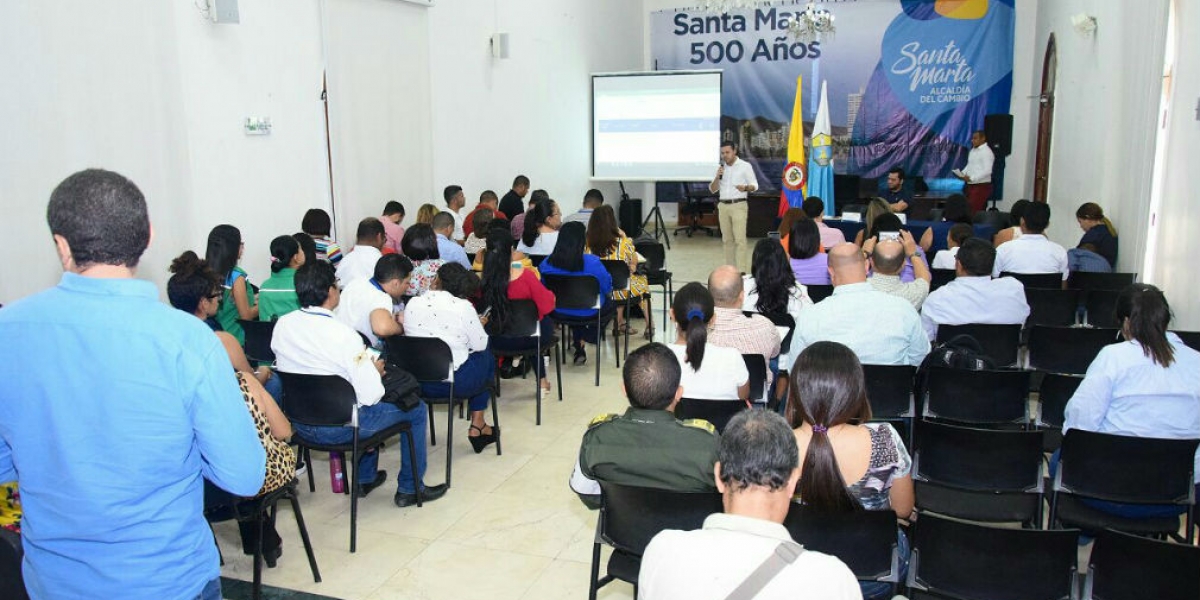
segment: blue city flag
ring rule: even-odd
[[[824,202],[825,216],[831,217],[835,215],[833,151],[827,96],[826,82],[822,82],[820,100],[811,138],[811,151],[809,155],[808,178],[808,194],[819,198]]]

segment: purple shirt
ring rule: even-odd
[[[830,285],[831,281],[828,269],[828,255],[824,253],[818,253],[809,259],[790,259],[791,267],[798,282],[807,285]]]

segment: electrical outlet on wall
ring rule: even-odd
[[[247,117],[244,122],[244,133],[247,135],[269,135],[271,132],[271,121],[269,117]]]

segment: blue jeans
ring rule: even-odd
[[[281,402],[282,394],[282,381],[278,374],[273,372],[272,376],[263,385],[264,389],[268,392],[277,403]]]
[[[399,444],[401,452],[401,468],[398,474],[398,492],[409,494],[415,493],[413,473],[415,464],[416,481],[422,482],[426,467],[426,446],[427,410],[423,402],[407,412],[393,404],[381,402],[373,406],[359,406],[359,438],[367,438],[388,427],[401,422],[410,422],[416,456],[410,456],[408,444],[403,441]],[[293,429],[302,438],[316,443],[331,444],[347,443],[353,439],[353,432],[349,427],[331,426],[313,426],[294,422]],[[378,453],[373,451],[361,454],[358,467],[358,482],[362,484],[373,483],[377,471]]]
[[[468,357],[454,372],[454,387],[455,395],[460,398],[469,397],[469,410],[474,411],[481,411],[487,409],[489,397],[488,387],[494,378],[495,360],[489,351],[472,352]],[[443,382],[422,382],[421,386],[422,394],[427,397],[442,398],[448,397],[450,393],[450,384]]]
[[[207,582],[205,586],[195,600],[222,600],[221,582],[219,576]]]

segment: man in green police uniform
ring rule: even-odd
[[[681,491],[716,491],[713,470],[719,444],[719,436],[709,422],[697,419],[682,421],[676,420],[671,411],[682,396],[680,365],[674,353],[663,344],[653,343],[641,347],[629,355],[623,371],[623,389],[631,405],[623,415],[607,414],[595,417],[584,435],[577,464],[570,480],[571,487],[589,508],[598,509],[600,505],[600,480],[621,484]]]

